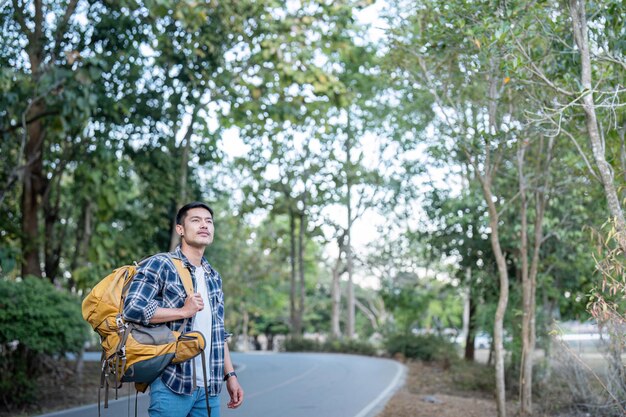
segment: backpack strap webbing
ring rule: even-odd
[[[174,264],[177,270],[179,276],[187,293],[188,297],[194,293],[194,288],[190,272],[184,265],[181,259],[170,257]]]
[[[175,266],[179,276],[182,282],[188,296],[191,296],[195,293],[193,283],[189,269],[185,267],[181,259],[172,257],[170,253],[168,256]],[[185,318],[179,329],[179,333],[183,333],[186,327],[187,322],[189,318]]]
[[[136,390],[135,393],[135,417],[139,416],[138,415],[138,395],[139,391]]]
[[[203,350],[202,349],[201,354],[202,365],[204,384],[205,396],[207,409],[207,413],[208,417],[212,416],[211,415],[211,408],[209,404],[208,382],[207,379],[207,368],[205,356],[205,351]]]

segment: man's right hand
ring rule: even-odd
[[[168,308],[158,307],[150,320],[150,323],[155,324],[180,320],[194,316],[196,313],[204,308],[204,303],[200,294],[195,292],[194,294],[186,298],[183,307],[179,308]]]
[[[203,310],[204,304],[202,297],[199,293],[195,293],[186,298],[183,308],[185,312],[185,317],[191,317],[195,315],[199,311]]]

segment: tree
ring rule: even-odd
[[[494,41],[497,22],[478,20],[474,16],[492,16],[488,12],[479,10],[483,5],[475,4],[470,11],[464,5],[456,4],[452,6],[435,1],[420,4],[406,19],[396,22],[399,29],[393,33],[391,50],[404,53],[402,57],[390,57],[402,73],[411,78],[418,88],[424,88],[432,94],[442,119],[441,126],[446,128],[452,154],[465,161],[480,184],[489,215],[489,233],[499,275],[499,298],[494,321],[494,339],[498,416],[506,416],[504,371],[503,324],[509,297],[509,279],[507,263],[500,239],[500,210],[496,203],[501,200],[494,192],[494,182],[514,135],[504,109],[506,105],[512,103],[509,96],[501,93],[506,84],[500,66],[505,47],[499,42]],[[463,30],[452,32],[445,25],[449,21],[462,25]],[[440,68],[463,68],[464,74],[453,70],[443,74]],[[501,7],[497,10],[497,16],[502,16],[503,11]]]
[[[523,58],[517,59],[534,76],[534,80],[549,88],[557,99],[550,104],[543,106],[536,116],[539,121],[551,123],[554,128],[554,134],[567,136],[578,149],[592,176],[602,185],[610,214],[621,237],[625,235],[626,224],[616,183],[619,179],[614,176],[615,166],[622,167],[624,147],[620,138],[622,127],[615,123],[607,123],[620,105],[614,100],[624,94],[621,86],[625,61],[619,41],[624,35],[624,19],[617,10],[618,2],[587,5],[585,1],[572,0],[560,7],[533,6],[515,11],[520,15],[519,24],[510,32],[516,41],[517,49]],[[538,19],[553,12],[555,18],[553,24],[542,27],[544,32],[541,37],[536,36]],[[538,46],[542,53],[532,52],[529,48],[530,43]],[[581,146],[579,140],[587,140],[588,147]],[[591,152],[593,167],[587,156]],[[564,66],[563,56],[570,65]],[[528,36],[535,36],[529,43]],[[583,131],[586,138],[579,137]],[[626,249],[626,240],[621,246]]]
[[[240,125],[239,135],[253,150],[241,166],[250,173],[251,184],[246,189],[249,207],[261,207],[289,215],[289,229],[291,256],[290,295],[292,329],[296,335],[301,333],[305,294],[304,260],[306,235],[319,227],[318,213],[332,192],[325,184],[332,175],[326,168],[326,162],[332,153],[335,140],[330,135],[336,115],[330,111],[346,102],[346,86],[335,72],[334,66],[348,53],[354,53],[348,31],[352,22],[351,2],[337,2],[330,4],[311,2],[297,10],[270,10],[262,34],[249,45],[249,56],[242,62],[232,62],[233,70],[243,74],[241,81],[233,89],[236,98],[228,116],[231,121]]]
[[[2,58],[8,69],[3,72],[2,103],[7,104],[0,133],[9,140],[6,149],[11,164],[2,165],[1,201],[13,200],[17,178],[21,178],[21,201],[16,206],[16,218],[21,220],[22,274],[45,275],[51,282],[59,279],[68,265],[75,271],[87,265],[88,250],[96,230],[94,216],[98,212],[109,221],[125,199],[115,194],[126,185],[117,184],[109,189],[99,188],[103,184],[113,185],[109,174],[123,178],[145,170],[139,163],[135,167],[126,157],[140,161],[143,153],[157,160],[166,155],[176,159],[161,165],[162,172],[151,171],[162,178],[145,179],[164,188],[155,206],[170,220],[177,209],[177,191],[197,196],[193,175],[188,175],[187,161],[206,163],[219,161],[216,151],[217,135],[209,127],[208,111],[201,109],[208,97],[214,100],[229,82],[221,66],[225,52],[236,43],[244,21],[258,8],[247,8],[246,3],[204,4],[189,1],[152,3],[133,0],[124,4],[90,3],[77,0],[22,4],[16,0],[3,21],[7,34],[2,50]],[[176,143],[176,133],[184,127],[184,117],[189,112],[196,115],[181,145]],[[91,182],[102,194],[96,195],[75,184],[76,179]],[[72,252],[66,243],[71,234],[80,247]],[[94,162],[119,164],[117,170]],[[192,132],[203,139],[193,141]]]
[[[23,51],[14,48],[14,53],[24,52],[28,58],[27,63],[17,58],[28,77],[20,77],[22,82],[27,83],[24,89],[29,98],[25,107],[21,111],[21,117],[12,120],[15,127],[20,120],[21,134],[19,151],[16,156],[16,166],[9,176],[8,188],[15,184],[15,177],[21,177],[22,189],[21,207],[22,243],[22,276],[32,275],[41,277],[39,250],[40,236],[39,224],[40,205],[52,182],[44,173],[44,156],[48,141],[55,139],[45,137],[52,136],[44,123],[44,118],[61,112],[56,99],[62,92],[65,85],[72,77],[72,68],[80,54],[75,52],[77,44],[81,43],[86,35],[84,29],[74,20],[78,0],[53,5],[50,10],[46,10],[41,2],[35,2],[32,9],[16,0],[12,2],[11,18],[8,23],[9,31],[7,40],[22,40],[19,44],[24,45]],[[85,123],[84,112],[79,119],[78,128]],[[71,32],[77,33],[74,41],[67,35]],[[79,109],[66,109],[80,114]],[[10,125],[3,127],[5,131],[10,130]],[[48,18],[53,17],[52,24]]]

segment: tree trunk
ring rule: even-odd
[[[249,349],[249,345],[248,341],[249,335],[249,314],[245,305],[245,303],[241,302],[240,306],[242,313],[242,333],[241,338],[242,336],[243,342],[242,351],[246,353]]]
[[[45,194],[43,203],[44,213],[44,269],[46,278],[53,284],[58,273],[60,262],[62,246],[62,242],[64,242],[64,237],[66,228],[64,226],[59,236],[57,235],[58,229],[56,226],[59,218],[60,202],[60,196],[58,192],[53,205],[49,197],[52,191],[48,190]],[[48,187],[52,187],[52,183],[48,183]]]
[[[291,268],[290,273],[290,322],[292,335],[301,335],[300,328],[300,324],[298,320],[296,301],[296,247],[295,224],[295,215],[292,208],[289,209],[290,231],[290,264]]]
[[[351,235],[352,229],[352,206],[351,201],[352,183],[351,146],[350,119],[348,110],[348,133],[346,141],[346,168],[347,194],[346,198],[347,214],[346,245],[346,258],[348,277],[347,306],[347,316],[346,331],[348,339],[354,339],[356,330],[355,321],[355,315],[356,311],[355,302],[355,293],[353,277],[353,256]]]
[[[531,304],[531,297],[532,289],[529,280],[528,249],[528,241],[527,232],[528,224],[527,210],[528,206],[527,197],[527,187],[526,178],[524,174],[525,153],[527,142],[523,141],[519,146],[517,158],[518,175],[520,202],[520,219],[521,223],[520,234],[520,257],[522,281],[522,329],[521,333],[522,347],[520,369],[520,386],[519,390],[520,410],[521,415],[527,415],[532,413],[532,357],[533,351],[529,349],[531,345],[530,336],[530,321],[534,314]]]
[[[86,200],[83,205],[80,221],[77,228],[75,249],[70,268],[73,274],[80,266],[84,265],[93,231],[93,214],[94,204],[92,200]],[[70,278],[68,287],[70,291],[75,292],[77,284],[72,274]]]
[[[492,195],[490,178],[485,178],[481,180],[483,188],[484,197],[488,206],[489,216],[489,220],[491,231],[490,238],[496,261],[499,277],[499,289],[500,291],[494,321],[494,333],[493,348],[495,360],[496,382],[496,400],[498,413],[498,417],[506,417],[506,393],[505,386],[504,349],[503,345],[504,335],[503,322],[508,303],[509,289],[509,280],[505,257],[501,248],[499,237],[499,217]]]
[[[545,323],[547,323],[544,329],[542,329],[544,334],[548,334],[552,330],[554,330],[552,324],[558,319],[554,313],[556,303],[549,298],[547,289],[543,289],[542,294],[542,308],[546,315]],[[544,353],[546,360],[545,370],[542,374],[542,380],[544,383],[551,380],[552,374],[552,367],[551,363],[553,363],[553,345],[552,338],[546,338],[543,343]],[[557,285],[554,286],[558,288]]]
[[[370,322],[371,325],[374,330],[378,329],[378,321],[376,315],[372,310],[367,307],[357,299],[355,299],[355,305],[367,318]]]
[[[188,165],[191,149],[191,137],[193,133],[193,126],[200,106],[196,105],[192,113],[190,123],[181,143],[182,153],[181,157],[179,185],[179,194],[175,199],[175,208],[176,212],[186,203],[187,197],[187,180],[189,167]],[[175,213],[171,230],[171,235],[169,248],[170,252],[174,251],[180,242],[180,237],[176,231],[176,222]]]
[[[476,303],[472,289],[471,283],[469,283],[468,298],[467,330],[466,335],[466,342],[464,352],[464,359],[467,361],[474,361],[475,357],[475,330],[476,326],[475,322],[476,310]],[[472,269],[468,268],[469,272],[471,275],[471,270]]]
[[[522,361],[520,365],[520,414],[532,415],[533,354],[536,346],[536,299],[537,277],[539,266],[540,251],[543,240],[543,220],[549,196],[551,184],[550,168],[552,160],[554,139],[550,137],[545,152],[542,138],[537,149],[537,157],[538,165],[535,174],[542,179],[542,183],[537,185],[535,192],[535,214],[533,235],[534,235],[532,255],[529,269],[527,260],[528,253],[524,237],[522,243],[523,249],[521,254],[522,258],[523,308],[522,339]],[[526,181],[523,172],[524,159],[518,160],[520,179],[520,194],[522,198],[522,231],[526,230],[527,226],[526,205]],[[542,156],[546,157],[542,167]],[[524,157],[522,149],[520,157]]]
[[[274,335],[270,332],[271,333],[266,333],[267,343],[266,350],[272,352],[274,349]]]
[[[492,179],[497,170],[497,163],[491,160],[490,144],[486,141],[485,146],[485,155],[484,174],[480,174],[479,165],[475,164],[475,169],[482,187],[484,199],[488,207],[490,228],[491,228],[490,240],[496,261],[499,278],[499,296],[494,321],[494,333],[493,348],[495,360],[496,401],[498,417],[506,417],[506,389],[505,384],[504,349],[503,345],[504,337],[503,323],[508,303],[509,291],[509,280],[506,260],[499,239],[499,216],[492,191]],[[491,70],[488,109],[490,133],[497,133],[497,102],[498,62],[494,57],[490,62]]]
[[[610,213],[615,223],[617,241],[624,252],[626,252],[626,222],[614,182],[613,171],[605,156],[604,142],[599,129],[595,108],[592,81],[592,69],[585,11],[585,0],[569,0],[572,21],[574,38],[580,53],[581,63],[581,84],[583,89],[582,104],[585,114],[586,126],[595,162],[599,172]]]
[[[25,149],[25,158],[27,162],[24,167],[22,185],[22,251],[23,255],[22,268],[22,278],[32,274],[37,277],[42,277],[40,258],[40,247],[39,216],[44,177],[43,170],[43,155],[44,131],[40,119],[28,124],[27,131],[28,138]],[[32,106],[26,117],[29,120],[34,115],[44,111],[44,103],[38,102]]]
[[[44,177],[43,171],[43,155],[45,132],[42,120],[37,117],[45,112],[45,104],[42,96],[32,98],[28,106],[23,119],[26,137],[24,153],[25,161],[22,180],[22,217],[21,224],[22,234],[21,238],[22,248],[22,277],[29,275],[42,276],[40,260],[40,243],[39,216]],[[41,65],[44,53],[44,14],[42,2],[34,2],[34,17],[32,23],[32,28],[27,25],[23,10],[14,1],[15,10],[14,10],[22,31],[29,40],[26,49],[29,59],[31,75],[34,85],[38,85],[41,75]],[[34,120],[27,124],[26,120]]]
[[[619,136],[620,150],[620,162],[622,166],[622,181],[626,183],[626,142],[624,139],[626,132],[626,121],[624,121],[619,129],[617,129],[617,135]]]
[[[306,292],[305,277],[304,254],[306,223],[306,190],[304,196],[303,210],[300,216],[299,228],[298,245],[299,292],[299,301],[297,311],[299,327],[299,334],[303,334],[304,312]]]
[[[341,302],[341,288],[340,284],[341,272],[341,246],[337,260],[332,270],[332,276],[331,299],[332,306],[331,311],[331,336],[334,338],[340,338],[341,336],[340,322]]]

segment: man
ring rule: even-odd
[[[205,203],[193,202],[181,207],[176,218],[176,230],[182,242],[172,254],[157,254],[141,263],[129,289],[123,310],[124,320],[146,324],[166,323],[172,330],[177,330],[185,322],[185,331],[198,330],[205,336],[207,365],[206,369],[207,387],[212,417],[220,417],[219,394],[224,380],[230,396],[229,408],[237,408],[243,402],[243,391],[234,370],[226,340],[228,336],[224,329],[224,302],[221,277],[211,266],[204,257],[205,248],[213,242],[214,235],[213,210]],[[194,360],[168,366],[160,377],[150,385],[150,397],[149,416],[154,417],[201,417],[207,414],[202,362],[199,357]],[[191,296],[187,296],[182,282],[170,257],[181,259],[192,274],[195,293]]]

